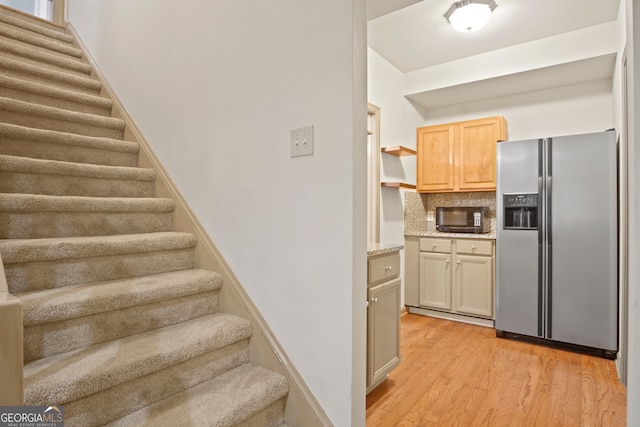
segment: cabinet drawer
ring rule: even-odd
[[[485,255],[489,256],[493,255],[493,242],[489,240],[468,240],[459,239],[457,242],[457,253],[461,253],[477,255]]]
[[[393,254],[370,259],[368,260],[368,285],[399,276],[400,270],[400,257],[398,252]]]
[[[447,253],[451,252],[452,241],[449,239],[427,238],[420,238],[420,251]]]

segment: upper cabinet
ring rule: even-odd
[[[482,119],[423,127],[417,129],[417,183],[416,187],[418,192],[428,193],[447,192],[488,191],[496,191],[496,142],[507,140],[507,124],[504,117],[497,116]]]

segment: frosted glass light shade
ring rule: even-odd
[[[445,16],[457,32],[469,32],[476,31],[483,27],[489,21],[492,12],[497,5],[492,0],[488,1],[478,0],[463,0],[452,5],[445,15]]]

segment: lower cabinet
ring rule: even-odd
[[[493,240],[466,239],[419,238],[411,244],[407,242],[405,246],[406,267],[407,277],[405,277],[406,289],[405,300],[407,304],[445,312],[488,319],[494,319],[494,244]],[[408,254],[413,246],[414,255]],[[417,265],[411,266],[412,261]]]
[[[401,293],[401,281],[399,277],[400,264],[399,253],[369,258],[368,275],[368,310],[367,353],[367,382],[366,387],[367,393],[386,379],[387,374],[400,363],[400,315]]]

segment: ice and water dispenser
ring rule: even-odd
[[[530,229],[535,230],[538,226],[538,194],[503,194],[504,218],[504,229],[520,229],[525,230]]]

